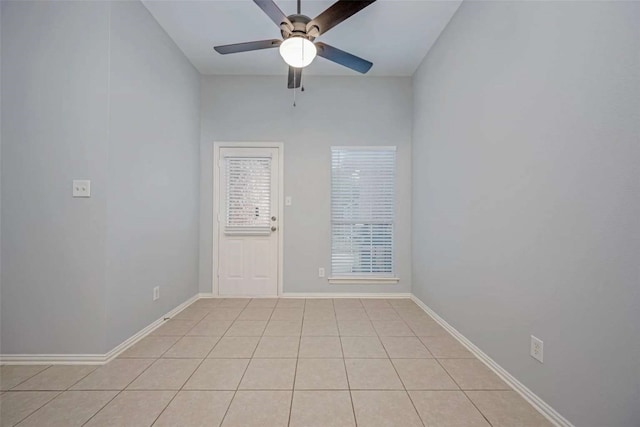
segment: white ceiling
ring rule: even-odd
[[[272,49],[220,56],[212,46],[264,39],[281,38],[278,28],[252,0],[210,0],[206,1],[170,0],[142,0],[145,6],[200,72],[206,74],[285,75],[287,68],[276,49]],[[371,61],[374,65],[367,75],[380,76],[411,76],[460,5],[461,0],[440,1],[418,0],[379,0],[321,36],[319,40]],[[304,72],[315,75],[358,75],[358,73],[318,57]],[[313,18],[332,4],[332,0],[302,0],[302,13]],[[291,0],[275,0],[286,15],[295,13],[296,2]]]

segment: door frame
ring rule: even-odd
[[[279,161],[278,168],[278,207],[279,211],[278,228],[278,254],[277,277],[277,296],[283,295],[283,267],[284,263],[283,256],[284,220],[284,144],[281,142],[238,142],[214,141],[213,148],[213,210],[212,214],[213,230],[212,291],[214,297],[219,297],[219,286],[218,267],[219,259],[218,255],[219,241],[219,223],[220,191],[218,185],[220,181],[220,166],[219,164],[221,148],[274,148],[278,149],[278,157]]]

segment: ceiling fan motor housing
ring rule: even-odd
[[[300,14],[292,14],[287,17],[293,26],[292,31],[286,23],[281,23],[281,34],[284,40],[291,37],[303,37],[311,41],[315,40],[315,36],[310,35],[307,30],[307,24],[312,21],[308,16]],[[313,28],[318,28],[314,26]]]

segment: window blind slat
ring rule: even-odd
[[[332,147],[332,160],[331,216],[332,224],[332,276],[394,276],[394,238],[395,202],[395,147],[359,147],[355,148],[341,147]]]
[[[226,211],[225,234],[263,234],[268,233],[270,226],[271,190],[271,158],[265,157],[225,157],[226,174]]]

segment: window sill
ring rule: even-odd
[[[400,279],[397,277],[374,277],[360,276],[358,277],[331,277],[327,280],[331,284],[394,284],[398,283]]]

